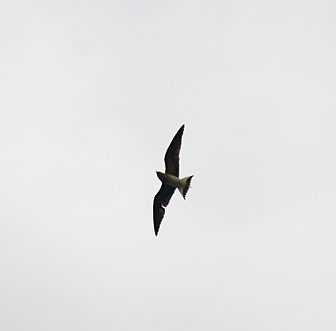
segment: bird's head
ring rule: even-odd
[[[156,171],[156,173],[159,179],[161,179],[163,174],[162,172],[158,171]]]

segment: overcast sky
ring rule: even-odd
[[[6,331],[90,331],[179,330],[278,331],[336,331],[336,206],[336,6],[335,1],[261,1],[134,1],[12,0],[0,4],[0,198],[0,329]],[[164,171],[163,156],[172,138],[183,123],[185,127],[182,145],[180,170],[181,176],[195,175],[185,202],[177,191],[167,209],[158,238],[153,234],[152,213],[153,198],[161,184],[154,171]]]

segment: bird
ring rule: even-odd
[[[183,124],[177,132],[171,142],[165,154],[164,160],[165,164],[165,173],[159,172],[161,171],[156,171],[157,176],[163,184],[161,186],[154,198],[153,205],[153,215],[154,231],[156,236],[158,235],[159,229],[165,213],[165,207],[167,207],[172,196],[177,187],[184,200],[190,187],[191,181],[193,175],[179,179],[179,156],[181,147],[182,137],[184,130],[185,125]]]

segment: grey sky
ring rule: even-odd
[[[335,301],[336,257],[336,132],[335,128],[336,52],[336,5],[333,1],[31,1],[6,1],[0,5],[1,74],[0,125],[0,288],[0,330],[72,330],[221,330],[254,331],[311,330],[332,331],[336,329]],[[181,153],[181,176],[195,175],[186,202],[177,193],[172,197],[158,236],[154,236],[152,221],[152,200],[160,185],[154,171],[164,169],[163,157],[172,137],[184,122],[185,128]]]

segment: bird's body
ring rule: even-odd
[[[165,157],[165,173],[157,171],[157,177],[161,180],[162,184],[160,189],[156,195],[154,199],[153,206],[153,216],[155,236],[158,234],[159,228],[166,210],[162,208],[167,206],[176,188],[178,188],[180,192],[184,199],[188,190],[190,186],[191,180],[193,176],[185,177],[181,179],[179,177],[179,152],[180,152],[182,136],[184,128],[183,124],[174,137],[166,152]]]
[[[177,188],[181,187],[182,183],[181,179],[178,178],[178,177],[168,174],[160,172],[157,171],[157,175],[158,177],[161,181],[169,186]]]
[[[187,192],[190,186],[190,183],[192,176],[185,177],[181,179],[175,176],[157,171],[157,175],[160,180],[165,184],[171,187],[178,188],[180,192],[184,199]]]

